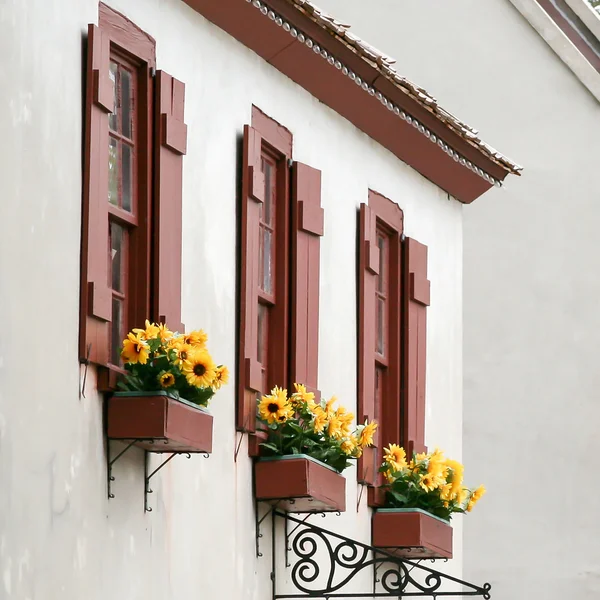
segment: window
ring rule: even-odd
[[[89,25],[87,80],[82,250],[81,318],[80,323],[80,359],[99,365],[99,386],[106,390],[112,388],[121,369],[119,350],[123,338],[132,327],[141,326],[146,318],[168,322],[170,326],[180,330],[181,256],[181,186],[182,156],[185,152],[185,126],[183,122],[183,85],[160,70],[154,77],[155,57],[155,41],[121,15],[101,3],[99,9],[99,26]],[[168,201],[169,213],[164,209]]]
[[[251,126],[246,126],[244,132],[241,224],[240,370],[237,415],[238,429],[254,434],[256,430],[256,398],[276,385],[290,386],[296,380],[317,393],[318,327],[320,237],[323,232],[323,211],[320,205],[321,176],[319,171],[301,163],[292,162],[292,134],[253,106]],[[250,448],[252,455],[258,452],[258,437],[252,434]]]
[[[374,486],[380,483],[378,468],[382,458],[382,448],[391,443],[402,443],[406,448],[422,450],[424,441],[425,321],[425,307],[428,303],[429,283],[426,279],[427,254],[425,246],[403,236],[403,213],[397,205],[377,192],[369,191],[369,203],[360,206],[359,289],[359,350],[358,354],[359,392],[359,420],[375,419],[379,424],[374,447],[366,450],[359,464],[359,481]],[[383,499],[377,488],[371,487],[369,495],[371,505],[378,505]]]

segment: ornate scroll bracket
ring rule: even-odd
[[[489,600],[491,587],[489,583],[480,586],[466,582],[425,565],[422,561],[408,560],[324,529],[318,526],[274,509],[272,513],[273,522],[272,533],[272,600],[315,598],[327,600],[335,598],[401,598],[421,597],[430,598],[479,596]],[[284,519],[286,554],[284,575],[278,580],[277,571],[278,558],[276,550],[277,519]],[[367,574],[371,574],[372,589],[354,590],[351,582],[356,582],[357,587],[370,579]]]

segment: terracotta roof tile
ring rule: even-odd
[[[520,174],[522,167],[497,151],[482,140],[479,136],[479,132],[462,121],[439,105],[437,100],[424,89],[397,73],[393,67],[396,61],[363,40],[350,31],[350,26],[339,21],[319,8],[309,0],[285,0],[290,4],[304,13],[316,23],[342,42],[364,60],[374,67],[397,88],[412,97],[448,127],[489,158],[513,174]]]

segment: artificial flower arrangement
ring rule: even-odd
[[[449,521],[454,513],[469,513],[486,491],[483,485],[474,490],[464,487],[463,482],[464,467],[461,463],[444,457],[444,453],[437,448],[434,452],[417,454],[408,462],[404,448],[391,443],[384,451],[384,459],[380,469],[387,481],[386,507],[391,508],[418,508],[443,519]]]
[[[134,328],[123,342],[121,354],[127,373],[118,384],[123,391],[144,392],[164,391],[176,399],[183,399],[206,408],[210,399],[219,388],[228,381],[229,374],[226,366],[216,365],[206,347],[208,335],[202,330],[196,330],[186,334],[180,334],[170,331],[165,324],[154,324],[146,320],[144,329]]]
[[[327,401],[315,402],[313,392],[307,392],[305,385],[294,383],[295,392],[288,396],[287,390],[277,387],[258,401],[259,418],[266,425],[267,441],[261,444],[265,451],[265,456],[279,456],[303,454],[313,458],[341,472],[351,464],[351,460],[361,457],[364,448],[373,444],[373,436],[378,424],[370,421],[353,429],[354,415],[342,406],[335,408],[336,396]]]

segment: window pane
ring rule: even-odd
[[[123,320],[123,301],[113,297],[112,304],[111,338],[111,363],[116,365],[120,364],[120,347],[125,336]]]
[[[384,337],[385,323],[384,315],[385,307],[385,301],[381,298],[377,298],[377,306],[376,310],[377,316],[377,327],[376,346],[376,350],[379,354],[384,355],[385,351]]]
[[[111,222],[110,225],[111,250],[112,262],[112,289],[119,292],[123,292],[124,254],[124,229],[115,223]]]
[[[122,208],[127,211],[131,212],[132,206],[132,149],[125,143],[121,142],[122,154]]]
[[[264,366],[267,364],[267,346],[268,324],[268,307],[262,304],[259,304],[258,311],[258,338],[257,357],[259,362]]]
[[[263,246],[263,265],[262,269],[263,273],[262,284],[262,289],[267,293],[272,293],[272,265],[273,261],[272,250],[272,239],[273,235],[271,231],[263,228],[262,230],[263,234],[263,240],[261,245]]]
[[[122,68],[121,73],[121,104],[120,109],[122,120],[122,128],[121,130],[124,136],[128,138],[132,138],[132,102],[133,98],[132,93],[132,81],[131,74]]]
[[[114,131],[118,131],[117,100],[117,79],[118,65],[114,62],[111,61],[109,68],[109,76],[113,84],[113,112],[109,116],[109,125],[110,129]]]
[[[385,241],[384,237],[378,235],[377,239],[377,243],[379,250],[379,274],[377,278],[377,288],[379,292],[384,292],[386,287],[385,284],[385,279],[387,275],[385,271]]]
[[[265,178],[264,211],[263,219],[266,224],[271,225],[273,202],[273,190],[271,189],[273,172],[271,164],[263,160],[263,169]]]
[[[118,191],[119,185],[119,173],[118,150],[118,141],[112,137],[109,137],[109,175],[108,198],[108,202],[118,207],[119,203]]]

